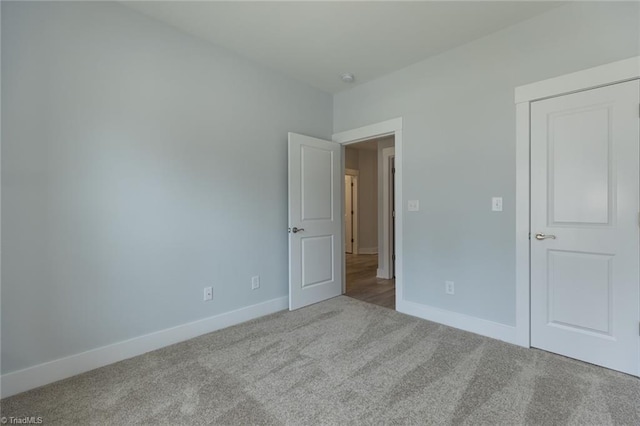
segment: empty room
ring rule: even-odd
[[[640,425],[640,2],[631,1],[1,1],[1,143],[0,422],[4,424],[423,425]]]

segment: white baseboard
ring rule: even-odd
[[[370,248],[365,247],[362,247],[358,248],[358,254],[377,254],[378,252],[378,248],[376,247],[368,247]]]
[[[387,270],[385,269],[380,269],[378,268],[376,272],[376,277],[382,279],[389,279],[393,278],[388,275],[390,274],[387,274]]]
[[[404,300],[397,302],[396,311],[403,313],[449,326],[481,335],[514,344],[518,344],[515,327],[506,325],[483,319],[462,314]]]
[[[105,346],[2,375],[1,380],[1,398],[7,397],[104,366],[208,333],[286,309],[288,308],[288,297],[282,297],[181,325]]]

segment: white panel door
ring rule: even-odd
[[[353,199],[352,197],[353,193],[352,189],[353,185],[353,178],[349,175],[345,175],[345,206],[344,210],[345,232],[345,249],[346,253],[352,253],[353,251],[353,203],[352,205]]]
[[[289,165],[288,169],[289,219],[289,309],[294,310],[342,294],[342,259],[344,248],[342,241],[342,218],[341,201],[343,180],[341,166],[341,146],[336,143],[289,132]]]
[[[640,85],[637,80],[534,102],[531,107],[531,346],[635,375],[640,375],[640,237],[639,232],[640,192],[639,161],[640,121],[639,117]]]

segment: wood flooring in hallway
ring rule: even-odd
[[[388,308],[395,309],[395,279],[381,279],[376,277],[378,254],[360,254],[346,254],[346,291],[345,295],[356,299]]]

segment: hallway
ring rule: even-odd
[[[359,300],[395,310],[395,279],[380,279],[376,277],[378,255],[361,254],[357,255],[351,254],[346,254],[346,290],[345,295]]]

